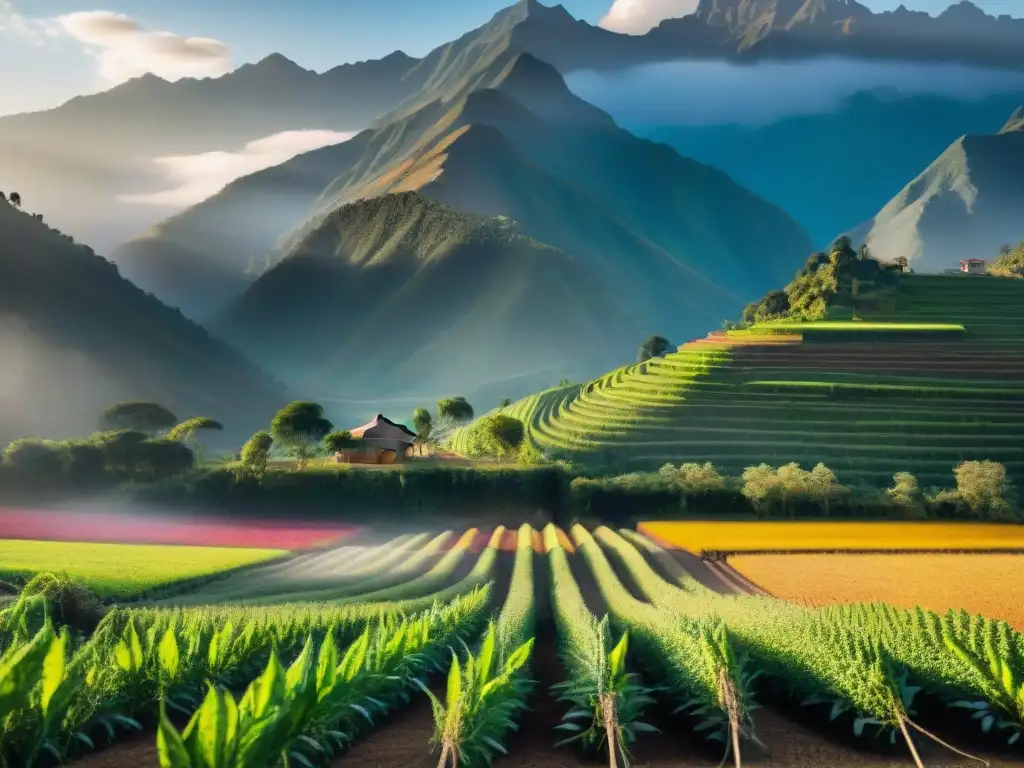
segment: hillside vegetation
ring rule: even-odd
[[[522,379],[521,388],[571,375],[583,377],[595,363],[608,362],[607,352],[590,350],[595,336],[623,342],[623,319],[615,310],[609,294],[576,257],[526,236],[516,223],[506,218],[462,213],[410,191],[355,203],[337,210],[297,246],[291,256],[269,271],[225,312],[217,327],[243,350],[307,383],[307,388],[341,414],[356,410],[346,399],[353,393],[371,393],[376,400],[400,397],[411,389],[442,394],[450,381],[458,381],[464,392],[496,399],[510,380]]]
[[[652,469],[667,463],[710,461],[735,476],[753,464],[799,462],[807,467],[822,461],[846,479],[865,479],[884,485],[896,471],[910,471],[927,483],[948,483],[954,465],[966,460],[992,460],[1004,463],[1011,478],[1024,477],[1024,357],[1024,282],[992,277],[897,275],[894,284],[855,298],[853,310],[861,321],[767,321],[745,330],[716,332],[661,358],[617,369],[581,387],[549,390],[502,409],[526,421],[529,439],[548,455],[565,457],[581,463],[628,469]]]
[[[5,364],[0,376],[0,443],[24,436],[62,437],[94,431],[101,409],[118,400],[156,400],[182,415],[209,415],[223,422],[231,436],[246,434],[286,399],[277,386],[237,352],[210,337],[206,331],[120,276],[115,265],[47,227],[43,222],[0,201],[0,357]]]

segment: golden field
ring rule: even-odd
[[[790,554],[786,555],[737,555],[728,557],[729,564],[756,584],[777,597],[810,606],[838,603],[882,601],[906,608],[920,606],[940,613],[952,608],[1005,620],[1024,632],[1024,555],[1004,554]]]
[[[917,522],[803,522],[774,521],[770,522],[694,521],[690,522],[649,522],[640,524],[637,530],[666,546],[689,550],[696,553],[703,551],[738,552],[876,550],[989,550],[1024,549],[1024,525],[1007,525],[975,523]]]

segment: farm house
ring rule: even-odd
[[[387,464],[402,460],[408,454],[409,448],[416,442],[416,435],[404,425],[392,421],[379,412],[374,419],[368,423],[350,430],[352,436],[361,439],[360,447],[335,454],[335,459],[340,463],[364,463]]]
[[[961,260],[960,265],[961,272],[969,274],[984,274],[986,270],[986,261],[981,259],[972,258],[970,259]]]

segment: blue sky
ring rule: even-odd
[[[398,48],[416,56],[482,23],[511,0],[372,0],[108,0],[0,0],[0,114],[52,107],[77,94],[99,91],[126,77],[154,67],[164,76],[214,74],[278,50],[307,68],[323,70],[340,63],[382,56]],[[564,0],[563,5],[577,17],[596,23],[606,14],[613,0]],[[1022,0],[974,0],[990,13],[1021,13]],[[908,7],[937,12],[949,4],[948,0],[903,0]],[[876,10],[894,8],[899,0],[863,0]],[[631,0],[684,7],[690,0]],[[192,37],[208,40],[182,40]]]

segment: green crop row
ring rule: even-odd
[[[548,559],[551,578],[550,596],[561,658],[566,672],[566,680],[555,687],[561,700],[572,705],[556,728],[567,733],[555,746],[577,743],[588,753],[604,750],[608,753],[610,766],[617,766],[617,755],[621,755],[624,766],[629,764],[629,749],[639,733],[657,730],[641,719],[646,707],[655,701],[636,675],[627,671],[628,632],[623,632],[617,643],[613,641],[607,616],[598,619],[588,609],[571,569],[566,553],[559,542],[555,526],[550,523],[543,531],[543,540]]]
[[[795,705],[819,712],[829,720],[846,722],[858,738],[868,731],[895,743],[901,737],[921,765],[910,730],[938,739],[915,722],[917,711],[934,711],[936,705],[946,707],[942,721],[952,721],[956,712],[965,712],[984,734],[997,735],[1004,745],[1017,742],[1024,719],[1024,639],[1005,623],[950,611],[944,618],[922,609],[907,611],[884,605],[846,606],[812,610],[768,598],[749,596],[719,596],[688,581],[683,589],[661,578],[635,546],[605,527],[594,534],[651,604],[689,618],[702,617],[724,622],[741,650],[762,676],[762,685],[790,698]],[[653,543],[634,533],[629,538],[656,559],[669,560],[670,556]]]
[[[433,743],[441,749],[439,768],[463,766],[470,768],[491,763],[494,755],[507,753],[503,742],[509,732],[516,729],[518,716],[526,708],[525,700],[531,685],[525,674],[532,650],[534,624],[533,529],[525,523],[518,531],[516,553],[509,591],[497,620],[491,623],[475,653],[465,646],[462,660],[453,652],[444,701],[425,686],[420,686],[431,700],[435,724]]]
[[[570,533],[578,552],[588,564],[614,621],[636,641],[642,655],[645,668],[651,678],[665,681],[677,703],[676,713],[686,713],[692,720],[693,731],[707,739],[725,744],[725,758],[732,754],[738,767],[740,741],[745,736],[754,737],[751,715],[755,707],[751,690],[753,678],[749,665],[737,654],[734,640],[723,622],[715,617],[674,615],[651,603],[637,600],[619,580],[601,548],[587,530],[576,524]]]
[[[420,674],[441,669],[447,646],[464,639],[484,615],[487,599],[477,599],[465,610],[448,617],[436,612],[390,625],[386,623],[364,632],[341,656],[331,634],[314,651],[315,641],[311,635],[296,659],[286,671],[273,651],[263,673],[251,683],[237,703],[229,691],[210,686],[205,698],[181,734],[174,727],[162,708],[157,740],[159,758],[162,768],[263,768],[274,765],[324,765],[378,717],[384,716],[400,703],[407,702]]]
[[[406,620],[378,605],[335,608],[310,606],[246,613],[243,608],[227,614],[209,609],[116,609],[107,614],[88,641],[73,639],[66,629],[57,634],[49,618],[47,600],[39,595],[24,598],[0,615],[3,649],[0,659],[0,764],[11,767],[30,768],[45,756],[58,759],[93,749],[99,739],[112,740],[120,730],[140,730],[140,719],[155,716],[158,703],[188,713],[195,709],[204,689],[219,686],[234,688],[249,682],[270,659],[290,656],[313,643],[344,645],[371,630],[376,636],[397,630]],[[443,606],[436,604],[411,623],[421,627],[416,636],[430,639],[432,630],[457,631],[484,613],[490,589],[484,587]]]

